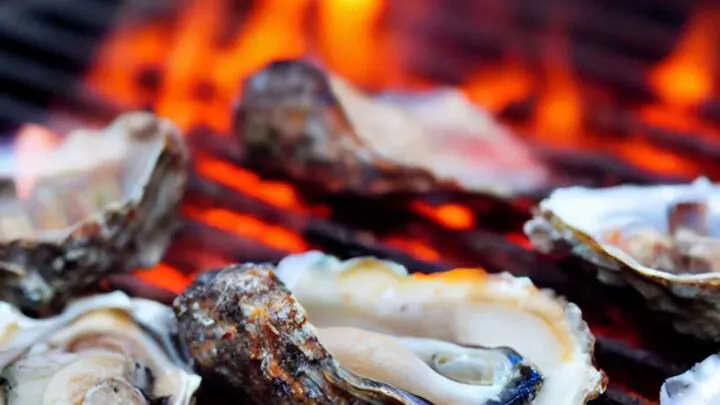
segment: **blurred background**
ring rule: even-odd
[[[610,371],[615,403],[636,404],[619,393],[655,397],[661,381],[675,370],[640,349],[678,346],[670,337],[658,339],[658,329],[651,329],[649,341],[629,311],[628,297],[617,298],[606,289],[586,289],[593,279],[568,280],[560,270],[578,263],[563,263],[533,252],[521,230],[540,194],[504,200],[470,193],[414,196],[395,200],[312,194],[287,179],[278,179],[244,166],[236,157],[237,142],[231,135],[233,109],[245,79],[275,59],[305,58],[345,78],[368,92],[415,92],[451,85],[463,91],[477,106],[492,113],[553,170],[558,180],[550,188],[566,184],[609,185],[627,182],[656,183],[689,181],[700,175],[720,179],[720,2],[694,0],[205,0],[0,0],[0,135],[30,149],[43,148],[74,127],[102,127],[124,110],[147,109],[174,120],[185,132],[194,155],[192,177],[183,211],[185,222],[163,264],[141,276],[170,290],[181,290],[194,272],[234,261],[276,260],[287,254],[316,247],[343,256],[370,254],[393,258],[415,269],[430,271],[456,266],[483,265],[489,270],[531,275],[539,285],[554,288],[580,304],[601,344],[600,365]],[[11,171],[18,151],[8,144],[3,147],[2,171]]]

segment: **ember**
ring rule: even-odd
[[[555,290],[580,306],[597,340],[597,364],[610,376],[609,390],[595,404],[642,404],[656,402],[662,381],[710,355],[712,348],[676,334],[645,311],[645,303],[629,290],[600,285],[593,276],[572,271],[583,264],[579,259],[536,253],[521,231],[532,208],[551,189],[572,184],[604,186],[628,182],[649,184],[687,182],[701,175],[720,179],[720,67],[716,45],[720,39],[717,22],[720,10],[714,3],[636,1],[632,6],[613,2],[555,0],[531,2],[456,1],[475,5],[441,14],[426,0],[410,11],[405,3],[379,0],[283,1],[188,0],[161,2],[151,10],[127,6],[95,52],[89,33],[101,33],[119,13],[101,1],[77,0],[78,8],[39,4],[11,11],[34,24],[18,24],[12,17],[0,20],[0,36],[33,49],[0,65],[0,83],[12,82],[0,100],[4,120],[40,122],[59,134],[80,126],[101,127],[121,111],[149,108],[183,128],[192,153],[192,172],[182,210],[185,221],[161,265],[136,275],[146,282],[142,294],[156,295],[158,287],[180,293],[199,271],[238,262],[275,262],[289,254],[316,248],[345,258],[370,254],[398,262],[415,271],[434,272],[454,267],[481,266],[492,272],[504,271],[530,276],[537,285]],[[544,188],[506,198],[456,189],[433,189],[420,194],[364,195],[302,182],[284,172],[242,158],[242,146],[233,135],[233,112],[245,80],[275,60],[311,59],[367,92],[389,90],[411,95],[452,79],[468,98],[489,111],[525,143],[552,176]],[[444,41],[461,30],[462,14],[487,19],[487,30],[473,33],[475,47],[454,59]],[[25,148],[37,148],[47,137],[39,136],[36,142],[18,142],[20,157]],[[114,280],[118,288],[139,288],[125,277]],[[25,125],[19,132],[21,141],[39,129]],[[454,31],[439,19],[440,15],[459,24]],[[480,62],[464,62],[473,54],[482,55]],[[77,86],[74,79],[82,70],[84,75]],[[0,55],[15,51],[9,46]]]

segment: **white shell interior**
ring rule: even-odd
[[[307,312],[310,322],[317,327],[355,327],[394,336],[430,338],[468,345],[480,345],[489,347],[508,346],[538,366],[545,379],[543,387],[535,401],[534,405],[581,405],[589,392],[601,392],[602,375],[592,364],[592,351],[594,340],[575,305],[566,303],[548,291],[538,289],[526,278],[516,278],[509,274],[479,276],[475,279],[457,280],[434,277],[419,278],[408,276],[407,270],[400,265],[371,258],[360,258],[344,261],[315,251],[287,257],[278,265],[276,272]]]
[[[171,334],[175,332],[176,325],[174,315],[170,308],[154,301],[129,297],[124,293],[116,291],[108,294],[100,294],[76,300],[57,316],[41,319],[29,318],[8,303],[0,301],[0,373],[20,358],[37,363],[36,358],[57,358],[78,356],[78,361],[86,361],[85,354],[64,353],[58,350],[74,340],[106,334],[128,342],[129,347],[135,345],[142,348],[142,353],[148,365],[152,364],[155,380],[154,393],[161,396],[170,396],[170,405],[187,405],[192,403],[195,391],[199,388],[201,378],[192,372],[171,343]],[[113,312],[107,310],[119,311],[128,314],[132,326],[120,318],[112,316]],[[106,352],[90,349],[86,358],[91,358],[98,352],[119,356],[111,351]],[[53,379],[59,375],[54,371],[63,372],[45,366],[47,372],[52,372]],[[27,378],[28,387],[36,383],[32,378]],[[127,358],[120,356],[121,362],[127,362]],[[41,381],[43,376],[31,375]],[[0,405],[4,400],[0,391]],[[46,396],[43,404],[49,403]],[[150,330],[153,336],[145,331]]]
[[[406,166],[424,168],[443,179],[457,181],[466,187],[502,196],[535,190],[546,185],[550,175],[548,169],[543,165],[526,144],[496,121],[491,114],[478,108],[462,92],[450,88],[408,96],[387,94],[374,98],[368,97],[342,78],[333,76],[331,82],[335,95],[340,101],[358,136],[376,152],[385,158]]]
[[[540,209],[551,212],[571,227],[584,233],[599,242],[604,232],[622,227],[630,227],[639,223],[651,224],[660,232],[668,232],[667,225],[668,210],[671,205],[680,202],[706,201],[708,205],[709,231],[712,236],[720,237],[720,185],[712,184],[708,179],[703,177],[690,184],[682,185],[648,186],[625,185],[599,189],[591,189],[583,187],[569,187],[556,190],[539,205]],[[673,274],[644,266],[625,252],[614,246],[604,243],[600,243],[606,252],[637,269],[641,269],[648,274],[671,279],[705,279],[718,277],[718,273],[686,274]]]
[[[660,405],[720,405],[720,354],[716,354],[695,365],[692,369],[680,375],[670,378],[663,384],[660,394]]]

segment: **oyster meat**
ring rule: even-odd
[[[473,105],[460,90],[448,89],[435,92],[406,95],[384,95],[372,98],[362,93],[348,82],[300,60],[273,62],[246,81],[236,117],[236,131],[242,144],[248,164],[272,171],[276,171],[333,192],[350,192],[364,195],[461,189],[501,196],[530,192],[546,187],[550,176],[549,171],[523,142],[515,138],[488,113]]]
[[[660,405],[720,405],[720,354],[715,354],[697,364],[690,370],[680,375],[669,378],[663,385],[660,392]]]
[[[74,294],[111,273],[152,266],[158,262],[170,241],[170,236],[176,225],[175,216],[187,179],[187,149],[176,127],[168,121],[143,112],[122,114],[103,131],[78,130],[70,133],[55,150],[33,157],[34,165],[19,167],[13,182],[5,182],[0,190],[0,299],[43,315],[54,312]]]
[[[630,284],[646,298],[650,307],[672,315],[670,319],[677,330],[705,340],[720,341],[720,243],[720,188],[702,177],[689,185],[641,186],[626,185],[602,189],[592,189],[573,187],[557,190],[539,204],[533,219],[525,225],[525,232],[538,250],[546,253],[568,251],[582,258],[595,269],[600,280],[613,285]]]
[[[435,276],[410,275],[398,264],[370,258],[342,261],[317,251],[287,257],[275,269],[268,265],[235,266],[202,275],[174,304],[182,334],[195,360],[206,370],[219,370],[232,385],[247,388],[260,403],[365,403],[358,400],[373,398],[378,403],[422,404],[417,398],[436,404],[512,404],[569,405],[582,404],[603,392],[606,383],[604,374],[593,366],[592,355],[594,340],[576,307],[532,286],[528,279],[516,279],[508,274],[493,276],[478,270],[458,270]],[[302,402],[310,391],[320,399],[314,402]],[[377,384],[384,389],[383,396],[374,397]],[[261,360],[272,353],[272,361]]]
[[[172,405],[191,405],[201,378],[192,372],[172,343],[172,338],[176,333],[176,322],[171,309],[158,303],[142,299],[131,299],[120,291],[81,299],[69,304],[64,312],[54,317],[39,319],[28,318],[6,302],[0,302],[0,382],[0,402],[4,405],[95,405],[126,404],[145,405],[161,403]]]
[[[528,404],[543,384],[540,374],[518,354],[510,349],[469,348],[425,338],[397,338],[356,328],[315,329],[307,318],[301,306],[268,266],[250,264],[234,266],[203,276],[184,294],[176,300],[175,307],[183,336],[194,358],[202,369],[220,374],[233,386],[246,390],[256,402],[266,404],[426,404],[430,401],[436,404]]]

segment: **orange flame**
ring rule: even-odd
[[[720,13],[718,9],[701,8],[697,10],[688,22],[686,31],[680,40],[674,52],[659,66],[650,74],[651,81],[657,93],[665,103],[681,106],[693,106],[709,97],[715,88],[717,77],[716,69],[717,26],[720,19]]]
[[[300,252],[308,249],[309,247],[305,241],[299,236],[293,232],[279,226],[265,223],[249,215],[241,214],[227,210],[221,209],[217,209],[199,210],[184,206],[183,213],[186,217],[207,223],[217,228],[236,235],[258,241],[268,246],[282,251],[293,252]]]
[[[259,178],[257,174],[223,161],[209,157],[204,156],[196,160],[196,169],[199,174],[208,179],[213,180],[225,185],[239,190],[243,190],[243,193],[280,208],[300,212],[307,212],[308,210],[300,201],[294,188],[286,184],[277,182],[264,181]]]
[[[225,0],[186,0],[176,20],[123,26],[107,39],[86,79],[92,90],[128,109],[153,105],[160,114],[173,120],[186,130],[197,124],[209,126],[218,133],[227,134],[231,131],[232,105],[245,77],[273,60],[317,55],[333,71],[364,87],[375,89],[425,82],[405,72],[394,58],[391,46],[402,42],[391,29],[386,32],[378,23],[387,5],[387,0],[258,0],[225,42],[218,39],[227,28]],[[653,144],[636,133],[623,139],[602,140],[584,128],[584,118],[592,101],[580,77],[572,70],[563,26],[559,23],[552,33],[542,33],[547,40],[539,69],[517,53],[520,48],[510,50],[501,64],[481,68],[462,88],[474,102],[499,113],[510,102],[525,100],[531,95],[539,95],[536,110],[526,130],[552,145],[580,148],[598,147],[600,151],[617,155],[639,167],[661,173],[695,175],[701,171],[699,164]],[[638,117],[642,122],[696,132],[704,127],[685,111],[708,98],[718,85],[714,47],[718,40],[718,10],[698,9],[677,48],[649,77],[663,103],[641,108]],[[200,175],[276,207],[304,214],[328,215],[328,209],[301,201],[296,189],[287,184],[262,180],[254,173],[209,156],[197,156],[194,167]],[[218,209],[196,210],[185,212],[191,217],[232,233],[255,239],[281,250],[300,251],[308,245],[291,230],[262,222],[250,216]],[[477,226],[473,211],[457,203],[433,206],[416,201],[409,208],[449,230],[468,230]],[[441,254],[433,247],[411,238],[395,237],[383,241],[419,258],[438,260]],[[141,72],[160,71],[156,88],[145,84]],[[523,237],[510,235],[512,241],[527,246]],[[306,18],[311,10],[317,13],[310,27]]]
[[[336,0],[318,2],[318,13],[319,17],[317,45],[325,62],[350,81],[366,86],[375,85],[383,80],[388,56],[387,50],[383,48],[384,42],[375,28],[385,3],[381,0]]]
[[[144,281],[164,288],[174,293],[179,294],[183,292],[191,282],[191,278],[174,268],[164,263],[160,263],[151,269],[136,272],[137,277]]]

